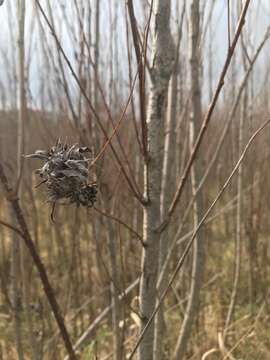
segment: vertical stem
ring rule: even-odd
[[[161,162],[162,164],[162,134],[164,110],[168,89],[168,85],[172,70],[173,61],[173,42],[170,30],[170,1],[160,0],[156,0],[154,6],[154,19],[155,23],[154,34],[154,40],[152,52],[151,81],[150,95],[147,118],[147,140],[148,148],[147,161],[144,167],[144,192],[148,202],[144,208],[143,221],[143,239],[146,245],[143,250],[142,259],[142,274],[140,288],[140,309],[142,317],[141,326],[141,330],[143,329],[155,307],[156,299],[156,289],[158,264],[160,233],[156,230],[160,220]],[[152,323],[142,340],[139,347],[139,360],[153,360],[154,323]]]
[[[180,21],[178,28],[177,41],[177,45],[175,49],[175,58],[172,75],[169,83],[168,94],[168,101],[166,115],[166,123],[164,127],[165,133],[164,149],[161,188],[161,200],[160,209],[162,222],[165,218],[168,211],[172,195],[172,190],[175,186],[175,157],[177,117],[177,96],[179,61],[179,50],[182,36],[183,26],[186,5],[184,1]],[[157,315],[156,321],[154,348],[154,360],[162,360],[165,355],[163,351],[163,343],[165,328],[165,319],[162,307],[160,311]],[[161,235],[160,242],[158,272],[159,276],[164,265],[165,260],[168,253],[171,239],[170,240],[170,235],[168,227]],[[168,271],[166,271],[158,285],[159,294],[162,294],[166,286],[168,279]],[[180,11],[176,11],[177,14]]]
[[[101,0],[96,0],[95,5],[95,41],[94,62],[94,82],[95,86],[94,93],[94,106],[96,110],[98,106],[98,86],[99,66],[99,56],[100,36],[100,20],[99,22],[100,16],[100,6]]]
[[[25,102],[24,79],[24,38],[25,4],[25,0],[18,0],[17,3],[18,29],[18,44],[17,48],[18,54],[18,88],[19,92],[18,103],[18,107],[19,111],[18,116],[18,128],[17,139],[18,143],[17,148],[17,178],[16,191],[18,191],[22,173],[23,163],[21,156],[24,150],[24,137],[25,115]],[[22,338],[21,330],[22,332],[22,326],[21,311],[22,307],[21,300],[21,296],[19,287],[20,277],[21,254],[20,243],[17,234],[13,234],[12,247],[12,263],[11,267],[12,279],[12,299],[14,315],[14,325],[16,342],[17,352],[19,360],[24,360]],[[14,219],[14,214],[12,209],[10,206],[10,214],[12,219]]]
[[[20,360],[24,360],[23,351],[22,341],[21,326],[21,298],[19,290],[19,273],[20,261],[19,244],[19,240],[17,234],[13,234],[12,240],[11,269],[12,293],[12,298],[13,314],[16,347],[18,358]],[[10,216],[12,220],[14,217],[12,208],[10,206]]]
[[[243,168],[241,163],[238,170],[237,185],[237,197],[236,220],[236,231],[235,252],[235,256],[234,265],[235,263],[233,286],[229,308],[227,315],[224,332],[224,343],[226,338],[228,328],[232,320],[233,315],[236,303],[237,296],[240,277],[241,265],[241,241],[242,233],[241,229],[242,225],[242,186],[243,188],[242,181],[242,176]],[[243,142],[243,123],[245,111],[242,104],[242,108],[239,127],[239,134],[238,141],[239,153],[241,153]]]
[[[26,87],[25,80],[25,17],[26,5],[25,0],[20,0],[18,3],[19,32],[18,37],[18,68],[19,90],[19,113],[18,136],[18,156],[17,161],[19,174],[18,175],[18,195],[22,194],[20,183],[23,173],[23,158],[22,156],[25,151],[25,132],[27,113]],[[29,263],[29,256],[24,246],[20,246],[21,252],[21,271],[23,282],[23,294],[25,309],[26,321],[28,326],[31,355],[32,359],[35,360],[39,359],[36,339],[34,335],[32,316],[30,307],[31,297],[31,282],[29,278],[29,265],[31,265],[31,260]]]
[[[107,237],[107,241],[109,252],[110,266],[111,278],[110,287],[111,293],[112,315],[113,334],[114,346],[114,351],[113,360],[122,360],[122,354],[121,333],[119,325],[121,318],[121,314],[120,301],[118,297],[118,292],[120,287],[118,270],[117,261],[116,248],[115,244],[116,240],[115,232],[110,219],[107,219],[108,230]]]
[[[227,330],[232,320],[233,315],[236,303],[239,283],[240,279],[241,265],[241,253],[242,231],[241,232],[242,224],[242,219],[243,179],[243,168],[242,164],[239,165],[237,176],[237,197],[236,220],[236,229],[235,252],[235,256],[234,265],[235,263],[233,285],[229,307],[225,324],[224,335],[224,343],[226,340]],[[247,89],[248,88],[244,87],[244,96],[241,109],[238,138],[238,154],[242,154],[241,153],[243,146],[243,132],[244,120],[247,114]],[[247,66],[245,48],[243,34],[241,34],[242,56],[243,66],[246,73],[247,73]],[[240,2],[237,2],[237,5],[240,6]],[[241,10],[239,6],[239,14]]]
[[[22,175],[23,167],[23,160],[22,155],[24,152],[24,135],[25,131],[26,111],[26,104],[25,81],[25,60],[24,43],[25,21],[25,0],[18,0],[17,5],[18,17],[19,21],[18,26],[18,72],[19,92],[18,105],[19,109],[18,128],[18,135],[17,133],[18,143],[17,161],[18,171],[18,176],[17,191],[19,186]]]
[[[25,17],[26,5],[25,0],[18,0],[18,22],[19,20],[18,29],[18,70],[19,92],[19,112],[18,135],[18,155],[17,159],[18,175],[17,191],[19,196],[22,197],[21,185],[21,181],[23,174],[23,158],[22,156],[25,151],[25,130],[27,114],[26,86],[25,81]],[[39,359],[36,339],[34,335],[33,326],[32,315],[30,307],[31,297],[31,282],[29,278],[29,265],[31,265],[31,260],[29,263],[29,257],[25,247],[18,245],[18,249],[21,255],[21,261],[20,261],[23,284],[23,296],[25,308],[25,313],[27,325],[29,333],[29,337],[31,356],[32,360],[37,360]]]
[[[232,319],[236,303],[241,269],[241,253],[242,231],[242,213],[243,191],[243,165],[241,164],[238,169],[237,178],[237,196],[236,219],[236,229],[235,252],[235,256],[234,265],[235,263],[234,274],[233,287],[231,295],[230,303],[227,315],[224,332],[224,341],[225,343],[228,328]],[[238,141],[238,154],[241,154],[243,146],[243,133],[244,119],[246,118],[247,98],[247,89],[245,88],[244,96],[241,109],[241,114],[240,119]],[[244,62],[244,66],[246,69],[245,62]]]
[[[190,112],[190,149],[192,149],[199,133],[202,119],[201,90],[200,80],[201,66],[199,46],[200,40],[200,0],[192,0],[190,7],[189,34],[190,43],[189,57],[191,89]],[[185,352],[190,335],[194,319],[199,307],[199,297],[203,279],[204,261],[204,236],[202,228],[197,234],[195,238],[193,250],[193,258],[191,280],[190,292],[182,326],[180,332],[174,354],[174,359],[181,359]],[[193,211],[194,229],[197,228],[203,216],[203,200],[201,191],[196,192],[201,176],[201,160],[198,156],[191,167],[192,195],[196,197],[193,206]]]

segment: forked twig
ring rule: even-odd
[[[94,209],[103,216],[107,217],[108,218],[113,220],[126,228],[137,237],[140,241],[143,247],[144,245],[145,247],[142,236],[136,231],[128,225],[125,222],[118,218],[110,214],[108,214],[106,213],[94,206]]]

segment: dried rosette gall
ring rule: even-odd
[[[45,184],[47,191],[47,201],[53,204],[51,216],[53,221],[53,214],[56,203],[65,204],[75,204],[78,206],[92,207],[96,201],[97,187],[96,183],[89,183],[89,164],[90,158],[86,156],[89,155],[90,151],[87,147],[80,147],[76,144],[69,146],[66,144],[61,144],[60,140],[58,140],[55,146],[54,146],[48,150],[36,150],[34,154],[25,155],[25,158],[32,159],[39,159],[44,162],[43,166],[35,171],[36,174],[40,176],[42,180],[36,187]]]

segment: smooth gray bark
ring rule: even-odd
[[[164,0],[156,0],[154,4],[154,19],[155,23],[152,55],[150,96],[147,117],[147,159],[144,169],[144,195],[147,200],[147,205],[144,206],[143,223],[143,239],[146,245],[143,250],[142,259],[142,271],[140,287],[140,310],[143,318],[141,322],[141,331],[154,309],[156,301],[156,289],[158,265],[159,247],[160,235],[157,230],[160,223],[160,203],[162,160],[162,138],[164,107],[166,101],[169,81],[171,74],[173,61],[173,42],[170,31],[170,1]],[[154,322],[149,328],[142,340],[139,347],[139,360],[153,360]]]
[[[163,170],[161,188],[161,219],[163,220],[167,213],[170,203],[169,190],[173,188],[173,182],[174,176],[170,176],[172,173],[173,159],[174,161],[173,153],[175,149],[176,139],[175,133],[176,119],[176,107],[177,77],[177,73],[174,73],[171,79],[169,87],[167,119],[167,124],[168,126],[166,130],[167,135],[165,139],[164,150]],[[163,308],[161,308],[156,318],[155,338],[154,349],[154,360],[162,360],[164,355],[163,352],[163,335],[165,328],[165,322]],[[159,268],[158,273],[160,273],[165,260],[169,245],[169,233],[167,228],[161,235],[160,241],[159,258]],[[160,295],[164,290],[168,279],[167,276],[163,276],[163,277],[158,289]]]
[[[171,200],[173,195],[173,190],[175,186],[175,165],[176,134],[177,122],[177,106],[178,98],[177,94],[179,66],[179,50],[182,37],[183,28],[183,24],[186,6],[185,1],[182,6],[181,16],[179,22],[177,38],[175,50],[175,56],[172,74],[169,84],[168,93],[168,101],[166,114],[165,135],[162,173],[161,192],[161,203],[160,207],[161,215],[161,222],[166,218]],[[158,271],[159,277],[158,289],[159,295],[163,293],[167,285],[169,272],[167,270],[161,277],[161,273],[171,244],[170,233],[168,227],[161,235],[160,241],[159,260],[159,267]],[[164,350],[164,333],[166,330],[166,325],[164,315],[163,308],[162,306],[156,317],[156,322],[154,348],[154,360],[163,360],[165,355]],[[179,13],[178,4],[177,9],[176,13]]]

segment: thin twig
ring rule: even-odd
[[[140,241],[143,247],[144,245],[145,247],[142,236],[136,231],[133,229],[123,221],[120,219],[110,214],[106,213],[94,206],[93,208],[99,213],[103,216],[104,216],[115,221],[120,224],[126,228],[137,237]]]
[[[134,175],[124,147],[121,142],[117,131],[125,117],[127,110],[133,96],[135,86],[137,81],[138,69],[133,80],[129,95],[121,115],[118,121],[114,124],[113,118],[103,90],[97,73],[96,76],[96,84],[101,95],[104,106],[111,124],[113,128],[113,132],[109,137],[96,156],[91,165],[94,165],[97,161],[104,153],[106,149],[110,143],[113,137],[116,136],[117,141],[123,154],[124,158],[134,184],[135,189],[139,194],[138,186],[134,180]],[[79,12],[78,5],[76,1],[74,1],[76,10],[78,14],[78,18],[80,27],[83,35],[83,41],[86,46],[90,63],[93,67],[96,72],[95,64],[92,58],[91,49],[85,35],[84,28],[82,21],[80,17]]]
[[[85,342],[100,323],[109,313],[113,307],[111,303],[110,305],[105,308],[90,325],[83,333],[74,345],[74,349],[76,350],[80,348]],[[123,293],[118,296],[119,300],[122,301],[138,284],[139,286],[139,276],[129,287],[125,289]],[[64,360],[68,360],[69,359],[68,355]]]
[[[86,92],[71,64],[71,63],[64,50],[55,32],[53,27],[50,22],[42,6],[41,5],[39,0],[35,0],[38,7],[45,21],[49,28],[62,55],[67,65],[70,70],[72,75],[87,103],[90,109],[95,117],[98,124],[106,140],[110,139],[107,132],[101,121],[97,112],[94,108],[89,97]],[[122,163],[111,141],[109,141],[109,144],[117,163],[121,170],[128,184],[130,189],[138,201],[143,204],[145,202],[141,194],[137,192]]]
[[[0,220],[0,225],[2,225],[15,232],[23,238],[24,236],[24,235],[19,229],[8,223],[2,220]]]
[[[147,129],[146,120],[145,97],[145,73],[143,60],[143,54],[140,47],[140,41],[138,28],[133,5],[133,0],[127,0],[127,5],[132,33],[134,46],[136,57],[139,73],[139,87],[140,109],[140,118],[141,122],[142,138],[143,154],[146,160],[147,154],[147,145],[146,140],[147,138],[146,133]],[[151,14],[153,10],[151,9],[148,23],[150,23]]]
[[[216,204],[219,200],[230,183],[233,177],[237,171],[243,160],[247,152],[257,135],[270,123],[270,119],[268,119],[251,137],[248,142],[246,146],[234,168],[224,184],[215,199],[210,206],[196,228],[184,251],[175,268],[166,288],[160,297],[160,299],[155,309],[148,320],[137,341],[128,359],[128,360],[132,359],[147,330],[151,324],[156,315],[160,308],[165,298],[177,275],[182,267],[185,260],[192,246],[197,234],[200,229],[204,224],[207,218],[212,211]]]
[[[181,178],[178,185],[177,190],[175,194],[172,202],[169,208],[168,215],[167,217],[157,230],[160,231],[164,231],[166,227],[167,227],[174,212],[182,194],[185,185],[187,181],[190,170],[197,154],[210,121],[220,93],[222,88],[224,84],[225,78],[230,64],[239,38],[243,27],[245,23],[245,17],[251,0],[246,0],[246,1],[239,19],[234,38],[231,46],[228,52],[216,89],[210,104],[206,113],[200,130],[191,152],[190,156]]]
[[[46,270],[43,264],[35,247],[34,243],[32,239],[23,215],[22,210],[19,204],[18,198],[13,190],[9,185],[4,169],[0,162],[0,182],[1,182],[5,192],[6,198],[10,203],[15,215],[17,221],[21,229],[21,233],[24,241],[35,264],[47,298],[50,305],[61,334],[63,340],[67,351],[69,355],[71,360],[76,360],[77,358],[73,349],[64,321],[61,311],[55,297],[53,289],[49,281]]]
[[[231,32],[230,15],[230,0],[227,0],[227,25],[228,41],[228,52],[231,46]]]

